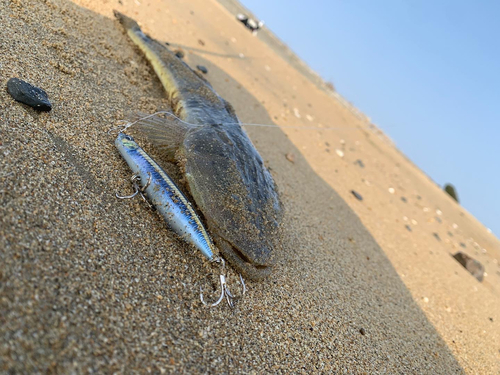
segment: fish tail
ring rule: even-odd
[[[140,28],[137,22],[131,18],[126,16],[118,11],[114,9],[114,14],[117,19],[123,26],[126,30],[140,29]]]
[[[174,73],[178,72],[182,67],[183,63],[170,51],[160,43],[143,33],[137,22],[117,11],[114,11],[115,16],[122,25],[133,42],[138,46],[152,66],[155,72],[159,78],[166,92],[174,113],[178,117],[182,119],[186,119],[185,108],[185,101],[180,92],[180,88],[183,83],[176,79]]]
[[[217,124],[227,122],[238,122],[234,112],[229,111],[224,100],[218,96],[205,79],[200,77],[186,64],[164,45],[143,33],[137,22],[115,10],[115,16],[125,29],[127,34],[143,53],[155,71],[165,90],[173,112],[179,119],[192,123],[201,124]]]

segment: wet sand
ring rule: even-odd
[[[477,220],[444,193],[382,134],[342,101],[317,87],[259,38],[253,37],[225,8],[215,1],[95,1],[33,0],[27,5],[20,1],[0,0],[0,75],[4,88],[8,79],[16,76],[46,90],[54,110],[43,114],[14,101],[4,89],[0,95],[0,372],[10,372],[235,373],[496,373],[500,371],[500,243]],[[184,50],[187,64],[207,66],[207,78],[221,96],[231,101],[243,123],[275,124],[280,127],[244,127],[272,172],[286,209],[282,258],[271,277],[263,282],[248,282],[248,293],[232,312],[225,306],[207,310],[199,300],[199,285],[207,289],[217,276],[200,254],[178,240],[141,200],[118,201],[113,194],[129,189],[130,172],[106,132],[131,111],[152,112],[169,107],[159,80],[112,16],[114,8],[137,20],[150,36]],[[487,275],[481,284],[450,256],[457,251],[465,252],[485,265]],[[363,196],[356,200],[351,189]]]

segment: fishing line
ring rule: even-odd
[[[284,129],[297,129],[320,130],[355,130],[356,128],[352,126],[336,127],[325,127],[305,126],[283,125],[269,124],[247,123],[234,122],[232,123],[224,123],[224,125],[238,125],[245,126],[266,127]],[[174,118],[178,121],[184,124],[189,126],[196,127],[207,126],[203,124],[193,124],[185,121],[181,119],[171,112],[167,111],[159,111],[149,115],[143,116],[132,122],[128,121],[123,125],[118,126],[113,128],[108,131],[108,134],[114,131],[125,132],[129,128],[135,124],[139,122],[143,121],[161,114],[169,116]]]

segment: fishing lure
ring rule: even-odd
[[[225,266],[224,259],[216,255],[216,249],[211,239],[189,201],[163,169],[136,143],[132,137],[120,132],[115,141],[115,145],[133,172],[132,182],[135,190],[132,195],[127,196],[115,195],[121,199],[130,199],[139,194],[144,198],[143,192],[152,204],[163,217],[171,228],[183,239],[201,251],[204,256],[211,262],[217,262]],[[232,308],[234,297],[227,286],[225,275],[221,273],[220,282],[222,290],[219,299],[210,306],[218,305],[224,297]],[[243,279],[240,274],[244,294],[246,289]],[[209,305],[203,300],[203,296],[201,292],[201,299],[204,304]]]

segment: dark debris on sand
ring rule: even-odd
[[[52,107],[47,94],[43,89],[34,86],[29,83],[17,78],[11,78],[7,83],[7,90],[12,97],[17,101],[27,105],[39,111],[50,111]]]

